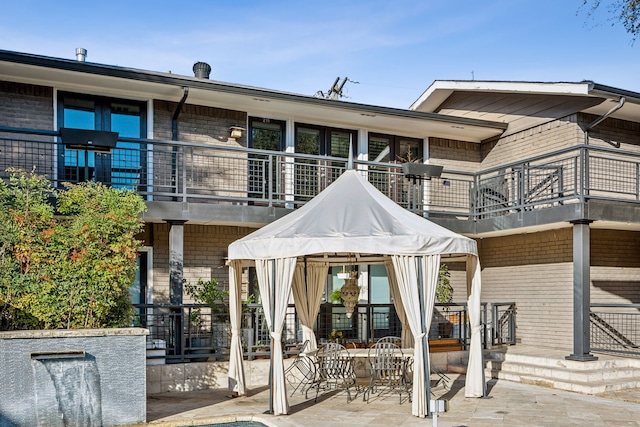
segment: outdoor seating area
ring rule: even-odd
[[[287,386],[291,391],[290,396],[300,393],[309,398],[309,392],[315,391],[314,401],[318,401],[318,396],[323,393],[336,390],[345,390],[348,402],[362,394],[362,400],[368,402],[372,395],[399,394],[401,405],[405,400],[411,402],[411,396],[413,380],[413,360],[414,348],[401,348],[401,339],[397,337],[383,337],[368,348],[348,348],[338,343],[331,342],[321,345],[319,349],[310,351],[308,340],[303,344],[300,352],[285,371]],[[448,375],[436,368],[429,366],[432,386],[442,385],[445,390],[449,388],[450,379]]]

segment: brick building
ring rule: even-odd
[[[590,304],[636,304],[640,302],[640,171],[640,94],[588,82],[564,83],[482,82],[434,82],[409,109],[372,106],[225,83],[202,77],[183,76],[0,50],[0,167],[33,167],[56,183],[94,179],[117,186],[136,189],[147,201],[140,277],[137,283],[138,302],[151,304],[189,302],[182,294],[182,281],[216,278],[224,288],[228,280],[225,258],[229,243],[287,214],[327,186],[344,170],[351,146],[358,170],[395,202],[478,242],[483,282],[482,300],[488,303],[513,302],[517,308],[517,339],[519,343],[564,349],[573,359],[590,359]],[[70,147],[59,135],[62,128],[78,128],[101,132],[118,132],[118,145],[108,153]],[[361,303],[390,301],[384,286],[384,271],[364,266],[360,267]],[[441,175],[407,180],[400,164],[409,161],[444,166]],[[463,266],[450,264],[455,301],[466,297]],[[334,270],[327,280],[327,300],[336,283]],[[247,293],[251,293],[250,276],[246,275]],[[628,337],[637,347],[640,336]]]

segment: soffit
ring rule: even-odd
[[[249,114],[281,119],[290,118],[297,121],[356,129],[364,128],[371,131],[423,138],[431,136],[477,142],[502,134],[506,126],[488,121],[413,111],[322,99],[301,95],[169,74],[152,72],[20,54],[13,55],[0,50],[0,80],[21,82],[53,87],[62,90],[146,100],[155,99],[178,102],[183,95],[183,87],[189,87],[187,103],[243,111]]]
[[[509,127],[506,133],[513,133],[523,130],[588,109],[592,108],[604,102],[604,98],[574,96],[568,95],[552,95],[530,94],[524,96],[520,94],[506,93],[455,92],[446,100],[436,112],[440,114],[508,123]]]
[[[625,97],[625,105],[613,113],[610,117],[632,121],[640,121],[640,94],[597,84],[587,81],[576,83],[499,82],[473,81],[435,81],[410,108],[417,111],[432,112],[460,117],[475,118],[504,122],[509,125],[505,135],[578,112],[584,112],[600,116],[604,115],[617,105],[621,97]]]

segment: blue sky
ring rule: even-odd
[[[586,79],[618,88],[640,92],[640,41],[632,46],[631,38],[619,23],[611,20],[604,7],[590,20],[582,6],[583,0],[410,0],[236,1],[194,0],[186,2],[158,0],[63,1],[23,0],[3,3],[0,25],[0,49],[74,59],[76,46],[88,49],[87,61],[191,76],[194,62],[205,61],[213,67],[211,78],[221,81],[310,95],[327,90],[338,76],[359,82],[345,84],[345,101],[406,108],[435,80],[581,81]]]

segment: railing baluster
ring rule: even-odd
[[[582,145],[570,147],[474,173],[446,170],[441,178],[432,178],[426,192],[422,186],[411,184],[402,174],[400,164],[359,161],[357,166],[378,189],[402,206],[422,216],[485,218],[513,213],[517,210],[542,209],[562,204],[571,199],[584,202],[588,199],[640,202],[640,153]],[[263,202],[265,206],[299,207],[324,188],[344,171],[344,158],[325,157],[228,146],[218,146],[177,141],[123,138],[111,169],[112,175],[103,178],[114,185],[138,189],[149,200],[200,203],[237,203]],[[35,166],[37,171],[49,175],[53,182],[78,181],[79,175],[73,175],[73,161],[61,165],[55,153],[65,148],[56,138],[59,132],[28,129],[19,129],[0,126],[4,138],[0,138],[0,172],[6,180],[8,167],[30,170]],[[492,180],[503,181],[505,190],[493,194],[481,192]],[[69,149],[68,156],[79,153]]]

